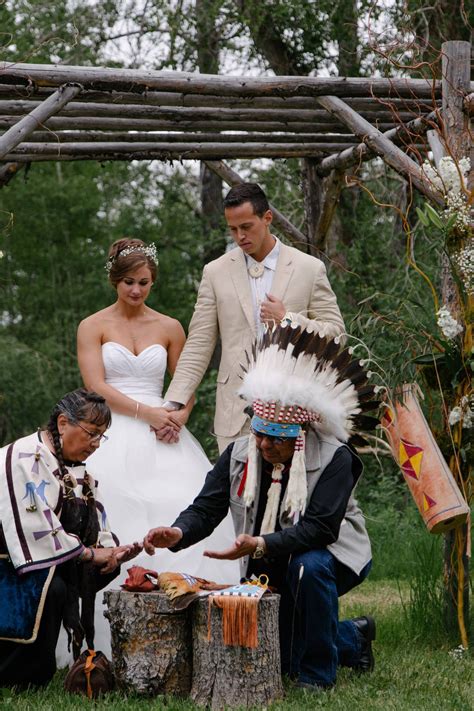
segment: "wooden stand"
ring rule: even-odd
[[[280,595],[268,594],[260,600],[258,608],[258,647],[254,649],[224,645],[222,638],[222,610],[215,606],[211,606],[211,642],[208,641],[208,601],[206,597],[193,603],[193,671],[191,697],[196,704],[216,710],[226,707],[235,708],[264,707],[283,696],[281,673],[278,622]]]
[[[191,623],[189,610],[176,612],[169,603],[165,594],[160,592],[135,593],[118,591],[106,591],[104,595],[108,608],[106,615],[110,622],[112,637],[112,657],[118,687],[123,690],[145,695],[170,694],[188,696],[191,686],[192,663],[191,652]]]

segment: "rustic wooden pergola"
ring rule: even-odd
[[[0,187],[8,182],[22,164],[43,161],[108,160],[201,160],[231,186],[243,179],[223,161],[235,158],[283,158],[296,157],[305,159],[305,195],[306,235],[273,207],[275,225],[291,242],[312,252],[324,249],[324,242],[347,169],[356,170],[365,161],[378,156],[439,207],[444,207],[444,197],[427,179],[420,165],[429,145],[436,165],[444,154],[457,159],[469,155],[474,166],[471,118],[474,113],[474,82],[470,81],[471,43],[453,40],[442,45],[442,79],[307,77],[232,77],[183,73],[32,64],[0,63],[0,148]],[[459,312],[456,288],[447,258],[442,266],[442,301]],[[460,566],[454,592],[459,609],[468,609],[467,547],[464,542],[464,574]],[[446,562],[448,579],[454,579],[453,534],[448,534]],[[473,168],[467,185],[472,190]]]
[[[474,84],[469,81],[469,42],[451,42],[444,45],[443,80],[400,78],[285,77],[255,78],[71,66],[0,63],[0,152],[0,186],[6,183],[22,164],[40,161],[111,160],[201,160],[231,186],[241,178],[222,161],[234,158],[307,158],[306,201],[307,231],[306,236],[275,209],[276,225],[291,241],[312,248],[322,246],[341,189],[343,172],[377,155],[435,203],[443,205],[443,198],[426,179],[420,167],[420,147],[425,146],[427,133],[435,151],[443,150],[435,136],[448,126],[451,131],[454,116],[455,131],[465,131],[465,125],[474,111]],[[324,177],[326,183],[323,197],[321,182]]]

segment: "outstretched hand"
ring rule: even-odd
[[[149,555],[153,555],[155,552],[155,548],[167,548],[175,546],[183,537],[182,531],[178,528],[172,527],[158,527],[150,530],[145,537],[143,543],[145,550]]]
[[[246,534],[240,534],[235,541],[232,547],[220,552],[214,551],[204,551],[203,555],[210,558],[222,560],[235,560],[245,556],[253,554],[257,546],[257,538]]]
[[[134,542],[134,543],[126,545],[122,545],[115,548],[116,557],[119,564],[125,563],[134,558],[143,550],[143,543]]]
[[[114,547],[94,548],[94,557],[92,560],[93,565],[99,567],[101,575],[110,573],[122,564],[135,557],[140,553],[143,548],[142,544],[136,543]]]

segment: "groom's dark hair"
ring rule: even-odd
[[[251,202],[254,213],[261,218],[270,207],[266,195],[259,185],[255,183],[241,183],[231,188],[224,199],[224,208],[230,208],[239,206],[246,202]]]

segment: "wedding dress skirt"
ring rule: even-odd
[[[107,433],[108,440],[87,460],[87,470],[97,480],[111,529],[123,544],[141,541],[150,528],[161,526],[170,526],[181,511],[191,504],[201,489],[207,473],[212,467],[200,445],[185,427],[181,429],[178,443],[169,444],[158,441],[145,421],[113,413],[111,426]],[[143,553],[131,561],[122,565],[121,573],[106,589],[118,589],[127,576],[127,569],[134,564],[161,572],[174,571],[191,574],[221,583],[237,583],[240,577],[238,561],[221,561],[202,557],[203,550],[222,550],[231,546],[236,539],[230,513],[207,539],[176,554],[166,549],[158,549],[153,557]],[[167,361],[167,350],[158,343],[148,347],[137,356],[120,344],[107,341],[102,348],[106,383],[140,403],[159,407],[163,401],[161,396]],[[102,591],[97,594],[95,647],[110,657],[110,634],[108,622],[103,618]],[[64,664],[61,653],[59,661]]]

